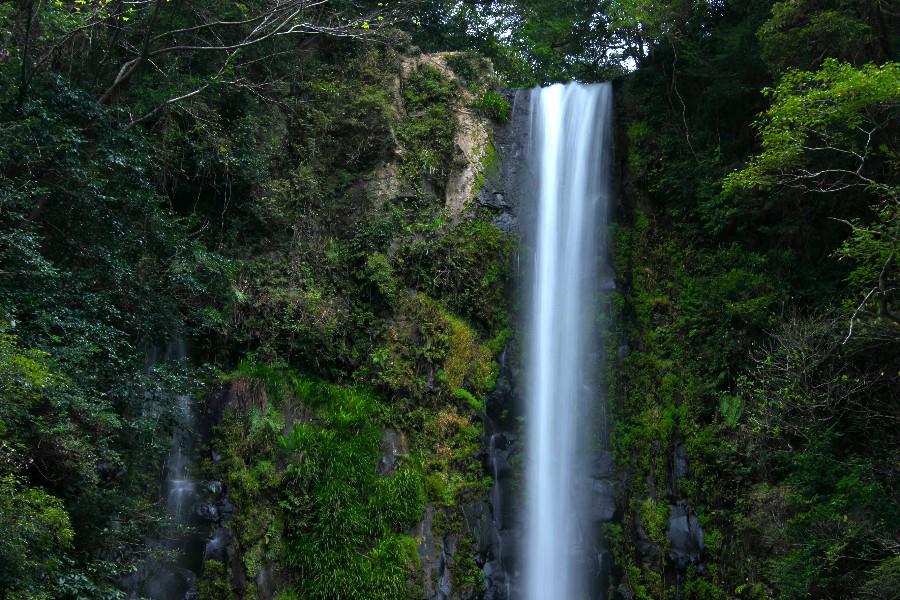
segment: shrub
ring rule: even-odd
[[[472,101],[471,108],[483,115],[500,123],[507,123],[511,115],[511,108],[509,102],[504,96],[492,91],[485,91],[479,97]]]

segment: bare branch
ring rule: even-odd
[[[845,345],[849,340],[853,334],[854,324],[856,317],[863,307],[869,300],[872,295],[878,288],[872,288],[863,300],[858,306],[851,317],[850,322],[849,330],[847,335],[845,339],[843,340],[842,345]]]
[[[150,111],[141,117],[131,121],[126,127],[126,129],[130,129],[138,124],[148,120],[165,108],[171,105],[201,93],[208,88],[210,84],[204,84],[204,85],[190,92],[167,100]]]
[[[378,40],[378,32],[395,21],[387,18],[397,14],[395,6],[390,9],[381,8],[353,19],[347,19],[338,14],[329,14],[321,10],[330,0],[276,0],[268,2],[257,14],[241,20],[216,19],[160,33],[153,32],[160,9],[166,0],[156,0],[154,12],[145,26],[144,40],[139,49],[131,48],[137,55],[123,63],[111,85],[100,97],[101,104],[110,102],[118,90],[136,71],[143,63],[164,55],[186,52],[224,52],[230,55],[235,51],[260,44],[277,36],[292,35],[323,35],[333,37]],[[233,39],[234,33],[244,26],[253,26],[250,30],[237,40]],[[186,34],[199,34],[199,39],[180,40]],[[303,17],[315,8],[320,8],[311,19]],[[152,47],[163,40],[168,40],[168,45]],[[205,18],[198,14],[197,19]]]

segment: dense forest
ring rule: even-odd
[[[603,322],[618,497],[614,519],[603,528],[612,555],[608,599],[900,598],[900,37],[900,5],[894,0],[246,0],[10,0],[0,10],[0,599],[98,598],[469,599],[489,597],[483,570],[491,552],[476,525],[495,476],[485,464],[487,401],[508,385],[518,345],[515,201],[492,192],[506,159],[496,144],[510,118],[514,89],[565,81],[614,81],[616,204],[610,249],[616,281]],[[192,517],[181,521],[165,491],[184,433],[190,433]],[[668,531],[673,509],[703,530],[696,553],[680,552]]]

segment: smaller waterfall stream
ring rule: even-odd
[[[197,591],[197,575],[200,571],[205,537],[197,531],[195,509],[198,503],[198,483],[191,474],[194,449],[198,435],[192,396],[181,393],[169,396],[164,394],[162,406],[157,399],[144,409],[157,418],[162,418],[167,412],[172,422],[171,448],[163,466],[160,494],[166,505],[166,520],[158,535],[148,541],[148,545],[156,553],[166,554],[167,558],[148,560],[134,593],[153,600],[194,600],[199,597]],[[161,360],[151,358],[151,365],[162,363],[176,367],[187,360],[186,344],[178,338],[169,344]]]
[[[489,441],[489,457],[494,484],[491,489],[491,506],[494,507],[493,524],[498,536],[496,542],[496,564],[501,572],[505,563],[502,541],[499,536],[504,529],[502,482],[507,475],[508,466],[501,454],[497,443],[508,444],[505,436],[501,433],[491,433]],[[511,582],[505,576],[497,578],[502,588],[496,591],[504,598],[510,598]]]
[[[168,515],[171,521],[171,525],[175,527],[188,524],[193,504],[196,499],[196,483],[190,476],[189,472],[195,427],[190,395],[177,395],[175,409],[175,425],[170,453],[166,462],[166,474],[165,485]]]

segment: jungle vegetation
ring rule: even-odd
[[[238,510],[233,526],[250,576],[262,563],[282,566],[282,598],[419,598],[418,559],[410,531],[429,509],[472,550],[457,508],[491,485],[481,463],[483,398],[496,382],[499,354],[515,336],[512,299],[514,237],[500,230],[483,207],[451,215],[444,203],[448,175],[459,165],[456,113],[466,109],[502,125],[510,112],[501,90],[568,80],[616,82],[618,198],[612,254],[618,283],[608,337],[614,444],[618,467],[631,483],[606,534],[615,556],[612,598],[897,598],[900,594],[900,265],[900,6],[889,0],[327,0],[137,0],[16,0],[0,3],[0,554],[0,599],[123,598],[122,581],[149,557],[145,540],[165,527],[159,472],[170,446],[177,394],[190,394],[205,412],[227,388],[233,400],[207,442],[220,460],[196,465],[199,473],[226,484]],[[685,500],[703,523],[704,561],[680,574],[665,553],[668,505]],[[385,478],[372,471],[385,429],[403,432],[408,448],[399,467]],[[480,570],[462,551],[453,567],[457,589],[479,598]],[[228,598],[224,564],[208,564],[199,588],[203,598]],[[402,189],[383,198],[374,192],[387,164],[394,164]],[[422,52],[456,52],[445,71],[420,60]],[[176,338],[187,341],[190,359],[165,359],[163,349]],[[687,456],[689,476],[672,476],[675,454]],[[654,557],[641,550],[649,540],[661,551]]]

